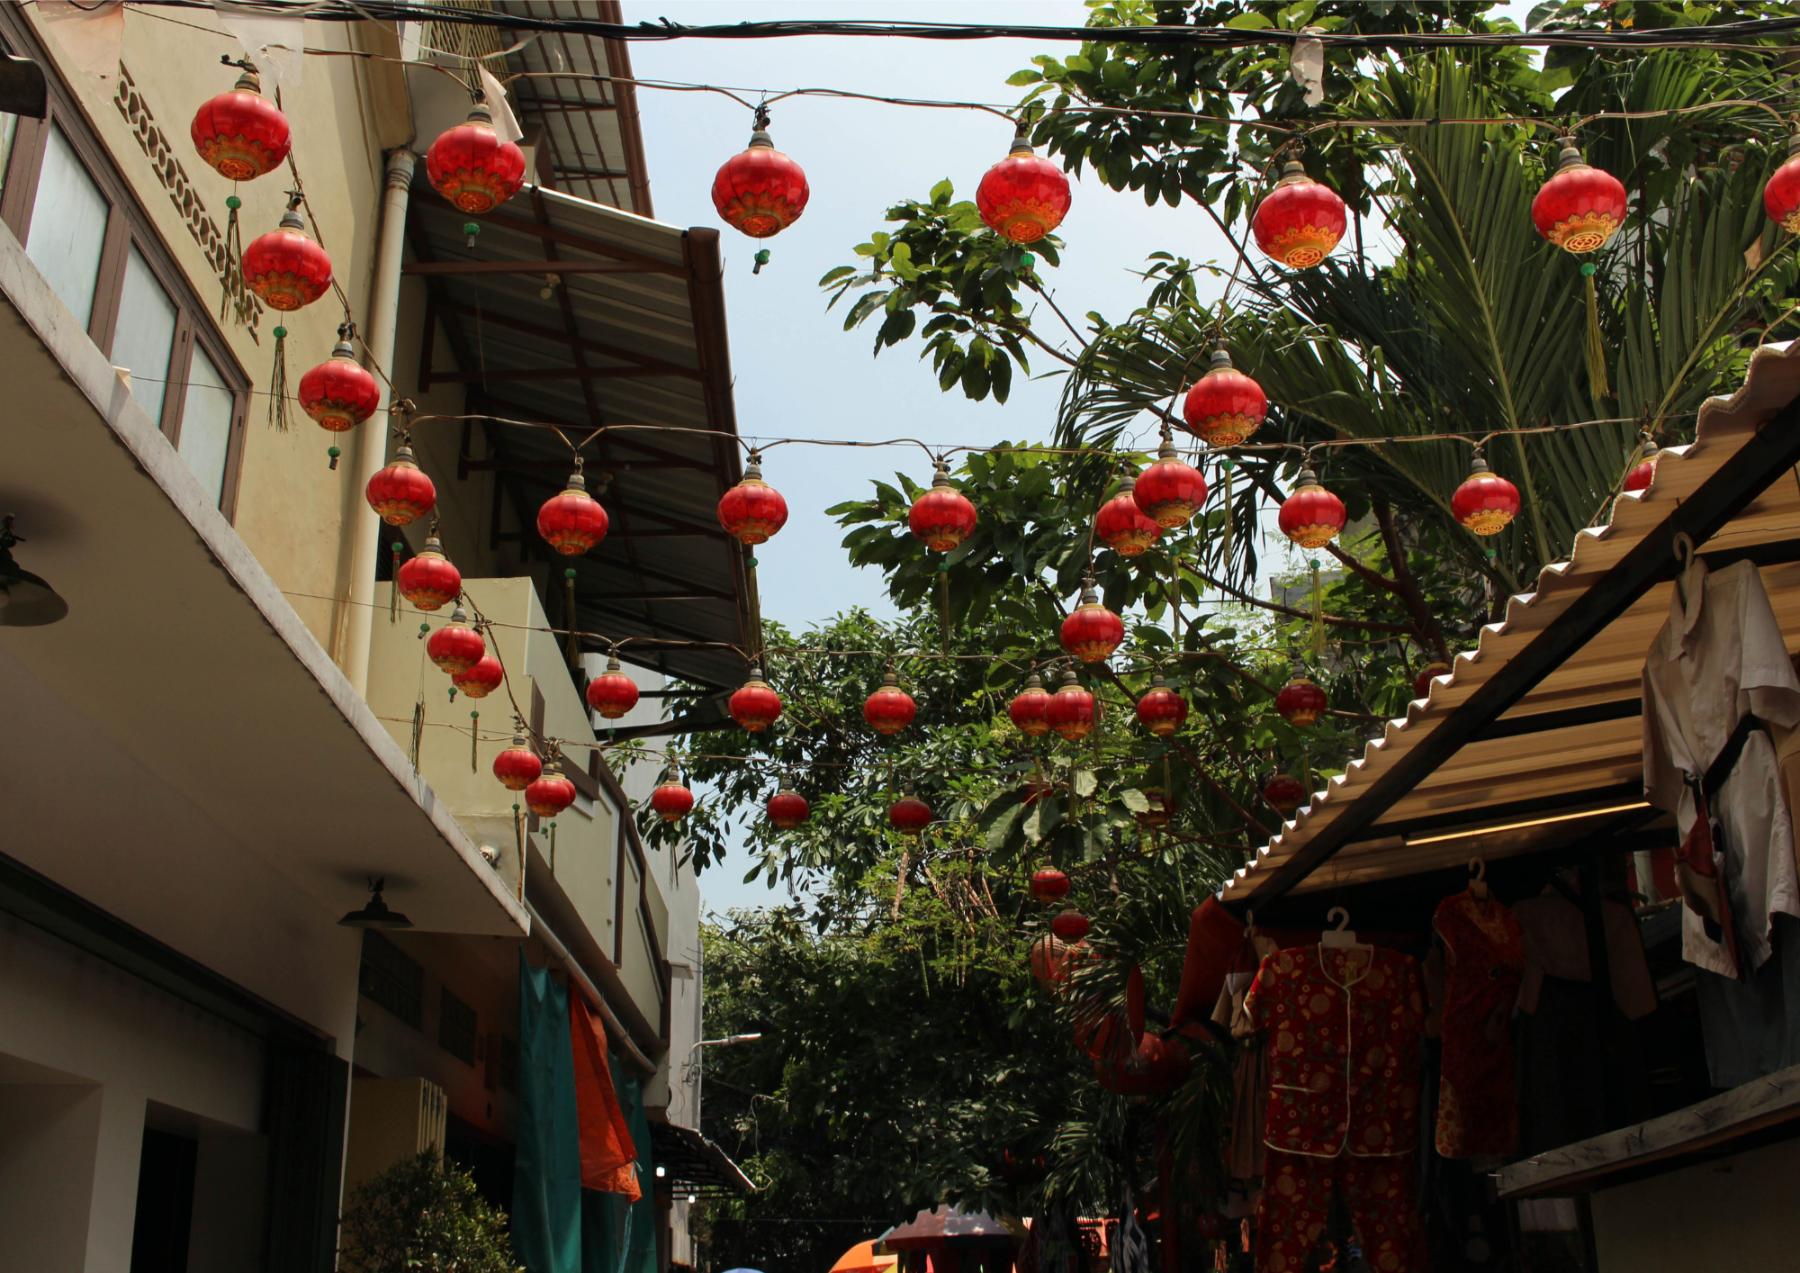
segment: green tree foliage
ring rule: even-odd
[[[468,1173],[428,1151],[396,1164],[350,1192],[342,1216],[340,1266],[347,1273],[523,1273],[512,1252],[506,1215],[483,1200]]]

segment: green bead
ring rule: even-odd
[[[1317,557],[1310,559],[1309,564],[1310,570],[1317,571],[1321,569],[1321,562]]]
[[[403,549],[402,543],[396,540],[390,544],[391,553],[396,557],[400,555]]]
[[[936,566],[936,572],[940,574],[948,573],[950,569],[950,563],[946,560],[940,560]]]
[[[340,447],[333,445],[328,448],[328,456],[334,460],[340,457],[342,453]]]
[[[234,211],[240,209],[242,205],[241,200],[238,196],[231,195],[226,198],[225,202],[228,209]]]
[[[573,566],[565,568],[564,574],[564,578],[571,581],[575,579],[577,574],[576,570]]]
[[[1590,261],[1581,263],[1580,272],[1585,276],[1593,276],[1597,270],[1597,265]]]
[[[1226,472],[1232,471],[1235,466],[1233,461],[1229,457],[1221,459],[1221,469]]]
[[[430,631],[429,624],[425,622],[421,622],[419,626],[419,634],[421,637],[425,635]]]
[[[480,224],[473,221],[463,223],[463,233],[467,236],[474,236],[479,234],[481,230]]]
[[[1036,258],[1034,254],[1027,252],[1021,254],[1020,259],[1021,268],[1028,269],[1032,268],[1036,262]]]
[[[769,249],[765,248],[757,251],[753,259],[757,265],[766,265],[771,260],[771,253]]]
[[[753,555],[747,555],[746,560],[747,567],[754,570],[758,564],[758,559]]]
[[[285,326],[277,325],[273,330],[274,337],[278,340],[282,340],[288,335],[288,331]]]
[[[469,712],[471,719],[479,719],[479,710],[472,710]]]

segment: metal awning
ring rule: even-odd
[[[627,645],[625,658],[715,688],[740,684],[749,622],[743,549],[717,525],[717,499],[742,476],[740,451],[732,438],[688,430],[736,431],[716,230],[675,227],[531,185],[505,208],[483,217],[473,247],[464,230],[465,217],[436,195],[420,177],[411,204],[412,258],[404,268],[429,282],[428,334],[442,322],[450,350],[426,336],[417,377],[421,389],[444,383],[466,386],[469,412],[504,419],[555,423],[575,442],[603,423],[653,426],[609,434],[586,448],[588,480],[613,520],[604,545],[579,559],[557,558],[532,528],[537,506],[567,482],[570,448],[553,430],[478,421],[465,426],[458,475],[495,469],[507,508],[493,511],[496,542],[512,538],[556,581],[543,598],[555,624],[567,625],[561,580],[564,566],[576,569],[574,627],[596,635],[583,643],[592,650],[634,637],[717,643],[717,649]]]
[[[1651,644],[1670,612],[1676,535],[1687,533],[1713,568],[1746,558],[1757,563],[1791,650],[1800,650],[1800,477],[1790,472],[1800,457],[1800,343],[1757,350],[1743,388],[1702,408],[1693,445],[1665,450],[1648,491],[1618,498],[1609,524],[1581,532],[1569,559],[1541,570],[1535,591],[1510,598],[1503,621],[1483,628],[1475,651],[1460,654],[1423,700],[1415,701],[1223,888],[1224,900],[1259,908],[1292,891],[1348,887],[1459,866],[1477,852],[1488,861],[1636,830],[1662,834],[1667,822],[1642,803],[1641,671]]]
[[[756,1187],[722,1149],[695,1130],[674,1124],[654,1121],[650,1123],[653,1159],[674,1193],[707,1196],[726,1196],[756,1192]]]

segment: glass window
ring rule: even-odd
[[[108,202],[59,129],[49,131],[28,231],[27,253],[84,329],[90,322],[109,211]]]
[[[127,257],[111,362],[132,372],[132,395],[155,422],[161,422],[178,311],[136,247],[131,248]]]
[[[221,500],[234,411],[234,396],[225,384],[215,365],[202,348],[196,347],[192,356],[185,393],[177,449],[199,479],[215,505]]]

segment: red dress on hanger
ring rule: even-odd
[[[1441,1079],[1435,1135],[1437,1154],[1452,1159],[1506,1155],[1514,1150],[1518,1137],[1518,1115],[1510,1027],[1523,972],[1524,956],[1520,927],[1510,909],[1490,896],[1477,897],[1471,889],[1444,899],[1433,916],[1433,929],[1444,950],[1445,982],[1441,1030]]]

